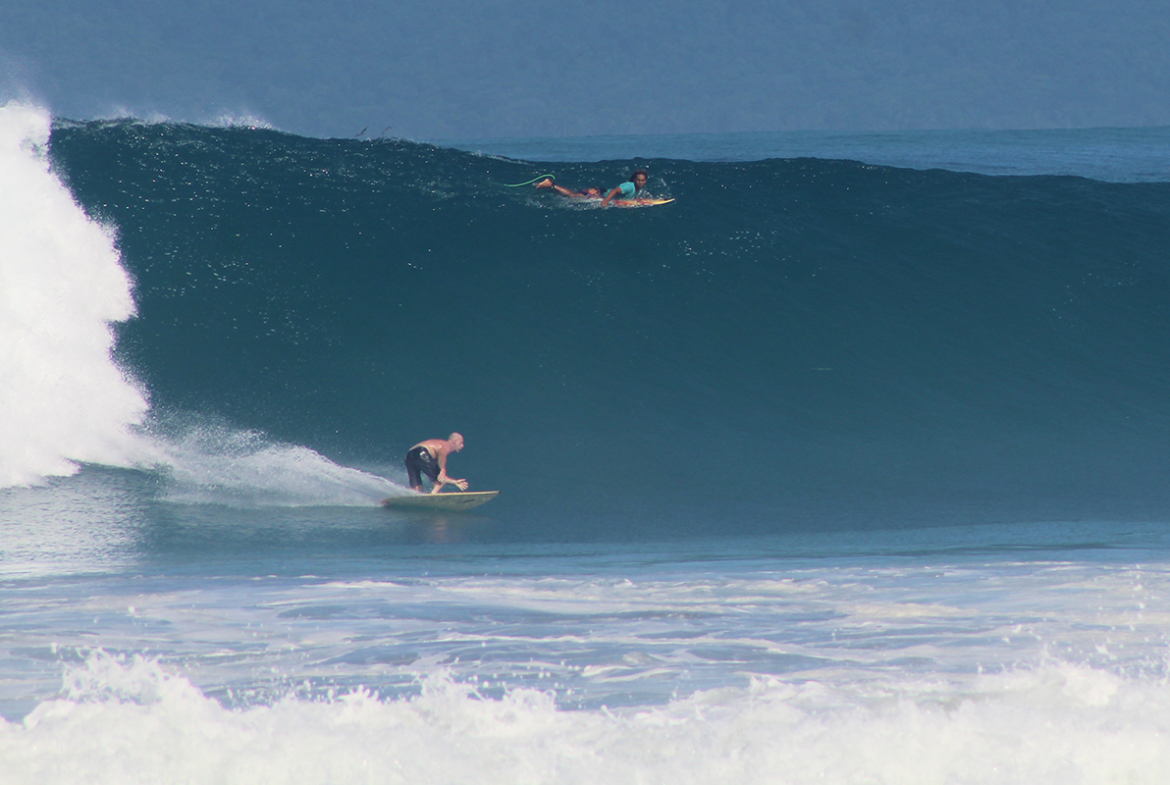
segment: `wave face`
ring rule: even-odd
[[[122,263],[136,281],[137,318],[116,325],[118,359],[148,388],[155,412],[191,412],[401,479],[400,457],[413,442],[459,430],[469,446],[451,465],[477,489],[502,488],[496,511],[579,535],[607,528],[755,530],[833,522],[1159,516],[1170,513],[1166,446],[1170,441],[1168,382],[1170,184],[1108,184],[1072,177],[997,177],[809,159],[714,164],[650,159],[651,189],[677,200],[654,209],[584,209],[550,193],[502,186],[540,174],[539,166],[401,141],[315,140],[264,130],[127,122],[56,124],[50,139],[51,163],[93,220],[117,227]],[[628,173],[627,162],[556,166],[562,184],[611,187]]]

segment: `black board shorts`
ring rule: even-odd
[[[408,479],[410,487],[417,487],[421,485],[421,475],[427,476],[432,482],[436,482],[440,472],[440,468],[437,459],[424,447],[418,446],[408,452],[405,459],[405,463],[408,473]]]

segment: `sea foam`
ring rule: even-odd
[[[164,498],[173,502],[193,504],[221,504],[239,507],[302,506],[376,506],[384,497],[409,493],[406,488],[379,475],[338,464],[308,447],[274,441],[261,432],[241,429],[210,417],[193,417],[173,414],[153,417],[157,432],[149,427],[142,430],[144,444],[140,463],[149,463],[166,477]],[[399,470],[397,478],[405,482],[405,473]]]
[[[111,323],[128,319],[135,314],[131,279],[121,265],[112,229],[88,218],[50,168],[46,154],[52,119],[46,110],[18,103],[0,107],[0,399],[0,487],[38,483],[48,476],[73,474],[81,461],[120,465],[130,460],[134,440],[127,428],[140,422],[148,407],[146,396],[113,360]]]
[[[0,722],[0,755],[7,783],[93,782],[354,783],[713,783],[1030,783],[1160,783],[1170,776],[1170,699],[1165,684],[1129,680],[1107,672],[1060,662],[1023,672],[982,677],[968,690],[937,680],[854,684],[788,683],[775,679],[755,679],[749,687],[704,691],[665,706],[626,712],[557,710],[552,693],[518,689],[495,700],[439,671],[421,675],[421,692],[414,697],[382,700],[361,689],[323,701],[290,697],[270,705],[228,710],[185,679],[142,657],[118,659],[100,652],[67,673],[62,698],[44,702],[20,723]]]

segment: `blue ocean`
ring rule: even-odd
[[[463,140],[438,145],[391,138],[311,139],[266,128],[120,120],[74,122],[16,102],[0,110],[0,783],[784,783],[995,784],[1166,783],[1170,765],[1170,129]],[[449,471],[499,498],[469,513],[393,511],[381,500],[408,493],[403,454],[415,443],[455,431],[467,441]],[[671,204],[607,209],[521,184],[547,174],[569,188],[613,188],[638,167],[650,170],[648,190]]]

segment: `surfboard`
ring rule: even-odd
[[[471,509],[487,502],[496,497],[500,491],[478,491],[476,492],[458,492],[431,494],[417,493],[386,498],[382,503],[385,508],[425,510],[463,511]]]
[[[640,199],[626,200],[617,199],[611,200],[610,204],[622,207],[643,207],[656,206],[673,202],[673,198],[668,199],[654,198],[644,198]],[[601,200],[598,200],[599,205]]]

